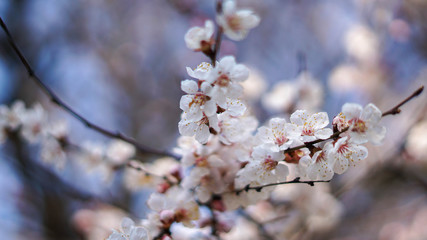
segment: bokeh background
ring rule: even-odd
[[[183,36],[190,27],[203,24],[205,20],[215,16],[213,0],[130,0],[112,1],[90,0],[1,0],[0,14],[20,47],[42,80],[76,111],[95,123],[108,129],[120,131],[155,149],[166,150],[175,147],[178,135],[177,124],[180,117],[179,100],[181,96],[180,81],[187,78],[185,67],[195,67],[207,58],[186,48]],[[253,105],[252,110],[262,123],[270,117],[284,113],[268,107],[262,96],[263,92],[270,92],[279,81],[294,82],[302,70],[308,71],[323,89],[317,100],[318,108],[334,116],[345,102],[374,103],[382,110],[389,109],[427,81],[427,0],[328,0],[320,1],[298,0],[240,0],[237,5],[253,10],[261,16],[261,23],[240,43],[224,38],[219,56],[231,54],[251,69],[252,83],[247,86],[250,92],[247,100]],[[389,129],[383,146],[368,146],[371,154],[362,166],[334,179],[330,185],[331,192],[343,206],[341,220],[332,227],[312,235],[303,228],[297,228],[288,239],[427,239],[427,232],[424,226],[427,221],[427,99],[425,94],[403,107],[401,115],[385,117],[384,123]],[[132,193],[122,187],[120,170],[107,185],[97,173],[87,173],[71,161],[62,171],[38,161],[38,147],[15,140],[0,146],[0,231],[3,239],[89,239],[87,232],[96,228],[93,218],[103,219],[114,218],[125,212],[142,219],[147,211],[144,202],[147,192]],[[0,103],[9,104],[18,99],[24,100],[28,106],[40,101],[47,110],[51,119],[66,119],[72,130],[69,136],[73,142],[96,141],[108,143],[108,139],[89,129],[53,104],[27,76],[26,71],[8,44],[3,31],[0,35]],[[141,156],[142,161],[153,161],[154,156]]]

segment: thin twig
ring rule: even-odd
[[[338,138],[340,134],[345,132],[349,129],[347,128],[346,128],[341,131],[336,132],[329,137],[330,138],[324,139],[318,139],[313,141],[307,142],[301,145],[284,150],[284,153],[286,153],[294,151],[300,149],[308,147],[309,148],[311,147],[315,144],[326,141]]]
[[[222,37],[223,31],[222,27],[220,26],[218,26],[217,31],[217,35],[216,37],[214,50],[213,50],[211,58],[212,65],[215,66],[216,64],[217,56],[219,52],[221,44]]]
[[[215,68],[218,53],[220,49],[223,31],[222,27],[219,25],[217,25],[217,28],[215,40],[215,44],[213,47],[213,49],[209,48],[208,50],[203,52],[206,56],[210,58],[212,66],[214,66]],[[222,0],[217,0],[216,3],[216,14],[217,16],[221,14],[222,14]]]
[[[132,163],[133,162],[129,162],[124,165],[125,166],[135,170],[143,173],[147,176],[150,176],[155,177],[159,179],[162,179],[172,184],[173,184],[170,179],[166,176],[159,175],[152,173],[140,166],[138,166]]]
[[[117,165],[111,164],[110,164],[113,169],[116,170],[126,167],[131,168],[139,172],[143,172],[146,176],[151,176],[163,179],[166,179],[166,176],[162,176],[151,173],[142,167],[135,164],[131,161],[127,161],[126,163]],[[80,146],[76,144],[71,142],[68,138],[58,138],[52,135],[49,135],[52,137],[56,139],[60,144],[62,149],[65,150],[67,149],[82,152],[87,152],[87,150]],[[114,162],[106,156],[102,158],[105,159],[106,163],[110,162]]]
[[[17,46],[8,29],[1,17],[0,18],[0,24],[6,35],[9,43],[15,52],[26,69],[29,76],[41,89],[50,99],[54,103],[61,108],[67,112],[82,123],[89,128],[102,134],[108,137],[122,140],[131,144],[135,146],[137,150],[143,153],[148,153],[157,155],[170,156],[168,157],[179,158],[176,155],[167,151],[162,151],[150,148],[137,142],[136,140],[125,135],[119,132],[115,133],[111,131],[101,127],[91,122],[71,108],[71,107],[62,100],[45,84],[41,80],[35,73],[33,69],[22,53]]]
[[[211,222],[211,232],[212,236],[216,237],[217,240],[221,240],[221,238],[219,232],[217,228],[218,222],[218,220],[215,214],[215,212],[212,208],[211,206],[207,206],[209,210],[210,210],[212,215]]]
[[[244,191],[247,192],[250,190],[255,190],[258,192],[260,192],[263,188],[273,186],[289,184],[293,184],[298,183],[307,184],[311,186],[314,186],[314,183],[330,182],[330,180],[326,180],[308,181],[300,181],[300,178],[298,177],[291,181],[289,181],[273,183],[257,186],[251,187],[250,184],[246,185],[243,189],[234,190],[233,192],[237,194],[237,195]]]
[[[211,59],[213,67],[214,65],[215,67],[217,56],[218,54],[220,49],[222,37],[223,31],[223,29],[219,24],[217,28],[217,33],[215,43],[215,47],[213,51],[213,58]],[[217,16],[222,14],[223,10],[223,1],[221,0],[217,0],[216,13]]]
[[[389,110],[385,112],[383,112],[382,117],[389,115],[395,115],[401,112],[400,107],[408,102],[414,98],[418,96],[423,92],[424,86],[422,86],[419,88],[413,93],[408,97],[394,107]]]

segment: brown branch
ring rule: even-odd
[[[384,117],[388,115],[395,115],[400,113],[401,112],[400,107],[408,102],[414,98],[418,96],[423,92],[424,86],[422,86],[419,88],[408,97],[394,107],[389,110],[385,112],[383,112],[382,117]]]
[[[332,134],[329,138],[325,139],[318,139],[313,141],[307,142],[301,145],[284,150],[284,153],[292,152],[293,151],[304,148],[309,148],[313,147],[313,145],[318,143],[334,139],[338,138],[340,134],[345,132],[349,129],[347,128],[346,128],[341,131],[338,131]]]
[[[217,31],[217,33],[216,37],[214,50],[212,51],[212,55],[210,57],[213,67],[214,66],[216,65],[217,56],[219,52],[220,48],[221,42],[223,31],[222,27],[220,26],[218,26]]]
[[[258,192],[260,192],[263,188],[273,186],[289,184],[293,184],[298,183],[307,184],[311,186],[314,186],[314,183],[329,182],[330,182],[330,180],[326,180],[308,181],[300,181],[300,178],[298,177],[291,181],[280,182],[267,184],[264,185],[251,187],[250,184],[247,185],[242,189],[232,191],[238,195],[242,192],[244,191],[247,192],[250,190],[255,190]]]
[[[121,165],[135,170],[143,173],[147,176],[150,176],[165,180],[166,181],[169,183],[174,184],[170,179],[166,176],[159,175],[152,173],[140,166],[135,165],[131,162],[129,162],[124,165]]]
[[[103,135],[112,138],[119,139],[134,145],[139,152],[144,153],[167,156],[175,158],[179,158],[176,155],[167,151],[162,151],[150,148],[137,142],[136,140],[125,135],[120,132],[113,132],[97,125],[91,122],[71,108],[71,107],[58,97],[35,73],[33,69],[27,60],[19,49],[2,18],[0,16],[0,24],[7,37],[9,43],[15,52],[26,69],[29,76],[41,89],[50,99],[51,101],[64,110],[81,122],[87,127],[102,134]]]
[[[217,57],[218,54],[220,49],[222,37],[223,31],[222,27],[218,25],[217,29],[217,33],[215,42],[215,46],[213,51],[213,55],[211,58],[212,65],[215,66]],[[223,11],[223,5],[222,7],[223,1],[221,0],[217,0],[216,13],[216,15],[221,15]]]
[[[212,236],[216,237],[217,240],[221,240],[220,233],[219,233],[217,225],[219,224],[218,221],[216,214],[214,210],[211,206],[207,206],[210,211],[212,215],[211,220],[211,232]]]
[[[210,48],[203,52],[206,56],[210,58],[212,66],[214,66],[215,68],[218,53],[220,49],[223,31],[222,27],[217,24],[217,28],[215,40],[215,44],[212,50],[211,48]],[[217,0],[216,3],[216,15],[218,15],[222,14],[222,0]]]

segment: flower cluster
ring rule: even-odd
[[[129,218],[123,218],[121,225],[121,231],[119,231],[113,230],[113,232],[109,237],[107,240],[146,240],[151,239],[151,238],[148,231],[143,227],[139,226],[135,226],[135,225],[134,221]]]
[[[70,142],[69,137],[68,124],[64,121],[49,121],[46,112],[39,103],[30,108],[26,108],[22,101],[16,101],[9,107],[5,105],[0,105],[0,143],[5,143],[8,137],[19,137],[26,142],[32,145],[40,145],[40,159],[44,162],[61,169],[64,167],[69,157],[68,151],[72,150],[76,152],[77,160],[87,171],[96,170],[101,171],[106,180],[110,179],[115,167],[120,166],[132,157],[135,153],[135,149],[133,145],[120,140],[114,140],[107,145],[100,144],[92,142],[84,142],[81,147]]]
[[[301,72],[296,83],[279,86],[263,99],[263,103],[277,111],[286,111],[291,113],[288,119],[280,117],[271,118],[262,127],[244,100],[242,83],[249,78],[249,68],[237,62],[235,56],[224,56],[217,60],[222,34],[235,41],[243,40],[250,30],[259,24],[260,18],[250,10],[236,8],[235,1],[226,0],[219,5],[216,21],[206,20],[204,27],[197,26],[190,29],[185,36],[187,48],[203,53],[211,59],[211,63],[203,62],[194,68],[187,67],[188,79],[181,81],[181,89],[184,93],[178,105],[183,112],[177,127],[181,135],[174,151],[181,159],[164,158],[150,164],[130,160],[136,153],[134,146],[118,139],[107,145],[88,142],[79,146],[69,143],[68,128],[64,122],[49,122],[41,104],[27,109],[22,102],[16,102],[10,107],[0,106],[0,143],[4,143],[8,137],[20,136],[30,144],[39,143],[41,149],[40,153],[43,160],[63,167],[67,159],[66,150],[78,150],[77,159],[88,169],[101,169],[108,178],[117,168],[126,167],[123,176],[124,185],[130,190],[136,191],[149,186],[157,190],[148,197],[147,206],[151,211],[138,227],[130,218],[124,218],[119,231],[114,230],[107,240],[180,239],[184,231],[186,238],[194,239],[207,238],[211,235],[225,235],[240,223],[233,221],[239,207],[258,208],[262,199],[271,207],[273,201],[292,201],[308,218],[307,228],[320,229],[329,227],[338,221],[341,210],[339,203],[325,191],[309,191],[282,195],[271,186],[289,183],[307,183],[312,185],[317,181],[329,181],[335,173],[340,174],[357,165],[369,155],[364,143],[381,144],[387,130],[380,123],[383,113],[371,103],[364,107],[354,103],[346,103],[331,122],[327,112],[317,112],[318,105],[311,103],[322,97],[323,88],[306,71]],[[279,236],[287,236],[287,230],[281,226],[273,229]],[[330,203],[329,212],[325,210],[321,201]],[[324,219],[334,220],[326,224]],[[206,227],[210,227],[210,233],[206,233]]]
[[[8,137],[15,136],[19,136],[30,144],[41,143],[41,157],[45,162],[54,164],[58,167],[63,167],[66,160],[66,156],[63,147],[64,142],[68,133],[67,125],[63,122],[57,122],[50,124],[48,124],[46,113],[40,104],[37,104],[32,107],[27,109],[22,101],[17,101],[12,104],[10,108],[4,105],[0,106],[0,142],[4,143]]]
[[[289,120],[282,118],[273,118],[265,125],[258,128],[258,120],[251,113],[242,99],[243,89],[241,83],[249,77],[249,70],[245,65],[236,62],[235,56],[225,56],[216,62],[217,43],[214,39],[214,21],[207,20],[204,27],[192,27],[185,36],[186,45],[192,50],[202,52],[212,59],[212,63],[203,62],[194,68],[187,68],[187,74],[192,78],[181,81],[181,88],[185,93],[178,104],[183,112],[178,127],[181,135],[175,152],[181,156],[179,167],[175,167],[173,180],[157,182],[157,192],[152,194],[148,201],[148,205],[153,211],[143,223],[153,236],[161,238],[172,238],[176,230],[190,227],[203,228],[209,221],[212,228],[223,233],[228,232],[233,226],[233,222],[222,220],[225,213],[242,206],[246,207],[270,196],[274,188],[264,188],[263,185],[276,184],[294,179],[305,181],[330,180],[335,173],[342,174],[351,166],[356,166],[359,162],[367,157],[367,150],[362,144],[369,142],[377,144],[384,138],[385,130],[379,123],[382,113],[374,104],[369,104],[364,108],[357,104],[346,104],[330,124],[327,112],[312,113],[311,110],[296,110],[290,116]],[[223,33],[233,40],[240,40],[247,36],[248,30],[259,24],[259,19],[251,10],[237,10],[234,1],[225,1],[217,18],[218,30],[217,35]],[[309,73],[305,72],[299,77],[303,79],[297,90],[303,93],[305,89],[313,85],[308,77]],[[211,210],[210,220],[205,220],[201,211],[204,206]],[[196,231],[194,237],[202,233]],[[249,187],[258,190],[251,192]]]
[[[245,105],[239,98],[242,94],[242,87],[239,82],[246,80],[249,74],[249,70],[242,64],[236,64],[235,58],[231,56],[227,56],[223,58],[213,67],[208,63],[203,63],[193,70],[188,68],[187,71],[190,76],[197,79],[197,81],[189,80],[184,80],[181,84],[181,89],[188,94],[182,97],[180,103],[180,107],[184,112],[181,120],[179,124],[179,131],[184,136],[195,136],[200,143],[207,143],[210,132],[216,132],[220,131],[219,124],[220,126],[219,118],[227,118],[223,115],[228,115],[231,117],[238,117],[242,116],[246,109]]]

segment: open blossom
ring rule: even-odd
[[[294,124],[290,123],[286,123],[285,119],[278,118],[274,118],[270,120],[268,127],[264,126],[258,129],[257,137],[263,142],[263,147],[270,150],[270,151],[277,152],[282,150],[286,150],[291,144],[301,136],[301,129]]]
[[[203,177],[209,174],[210,174],[210,169],[220,167],[225,165],[224,161],[221,159],[216,155],[207,155],[205,156],[196,156],[194,164],[194,166],[190,171],[189,175],[185,177],[182,183],[183,188],[188,189],[190,189],[196,187],[200,182],[202,178]]]
[[[247,108],[245,104],[239,99],[233,99],[227,98],[226,100],[226,104],[225,111],[232,116],[236,117],[241,116],[244,114]]]
[[[322,84],[307,71],[302,71],[296,79],[281,81],[275,84],[270,92],[264,95],[262,102],[263,106],[274,112],[292,111],[292,109],[304,109],[310,111],[315,111],[322,105],[324,92]]]
[[[3,126],[8,128],[12,130],[15,130],[21,124],[21,120],[26,111],[24,103],[21,101],[15,101],[10,108],[4,105],[0,105],[0,122]]]
[[[219,61],[215,67],[211,70],[207,80],[213,87],[211,93],[213,100],[222,108],[226,109],[227,105],[227,98],[234,99],[238,98],[242,95],[243,87],[238,83],[247,79],[249,75],[249,71],[247,67],[242,64],[236,64],[235,58],[232,56],[226,56]]]
[[[160,221],[166,226],[170,226],[171,223],[176,222],[180,222],[187,226],[192,226],[194,225],[190,222],[199,218],[199,209],[198,205],[193,198],[189,192],[177,186],[176,186],[169,189],[165,194],[153,193],[148,200],[147,204],[149,208],[159,213]]]
[[[306,172],[308,177],[312,180],[331,180],[334,174],[333,168],[334,168],[335,159],[332,156],[331,158],[329,153],[330,153],[333,147],[331,142],[327,142],[323,147],[324,148],[320,149],[316,152],[314,154],[307,168]]]
[[[149,233],[148,230],[143,227],[139,226],[135,226],[135,225],[134,221],[129,218],[123,218],[121,225],[121,231],[119,231],[113,230],[113,233],[111,234],[107,240],[150,240],[151,238]]]
[[[118,165],[123,163],[130,158],[135,154],[136,150],[134,146],[124,141],[120,140],[113,140],[109,145],[107,149],[106,155],[109,162],[112,164]]]
[[[89,172],[99,167],[104,165],[105,152],[106,150],[104,145],[99,144],[92,142],[83,142],[82,146],[82,150],[77,159],[84,167],[84,169],[88,171]]]
[[[52,137],[47,137],[42,140],[41,145],[41,153],[40,151],[41,158],[44,162],[53,164],[55,166],[61,169],[64,167],[67,157],[60,142],[56,139]]]
[[[308,114],[306,110],[297,110],[291,115],[290,119],[292,123],[302,128],[302,141],[306,142],[311,141],[318,139],[325,139],[329,138],[332,134],[332,129],[325,128],[329,123],[329,119],[327,113],[324,112],[316,113],[312,115]]]
[[[324,184],[319,184],[314,188],[307,185],[298,185],[294,184],[292,185],[277,187],[271,196],[272,202],[286,202],[292,205],[293,207],[294,214],[292,218],[280,218],[280,216],[288,215],[288,210],[281,210],[276,208],[272,208],[271,219],[277,219],[277,221],[273,221],[269,228],[270,232],[274,232],[278,239],[290,239],[302,226],[312,233],[321,232],[330,229],[338,224],[344,210],[342,204],[330,192],[328,185]],[[262,209],[256,208],[252,210],[256,215]],[[263,215],[269,215],[268,212]]]
[[[211,98],[208,94],[212,88],[208,82],[202,82],[200,92],[198,85],[195,81],[189,80],[185,80],[181,82],[181,87],[183,91],[187,93],[187,95],[182,96],[180,102],[180,107],[186,114],[187,120],[197,120],[202,118],[203,114],[207,116],[211,116],[216,114],[217,108],[216,104]]]
[[[427,136],[427,120],[424,120],[416,124],[410,129],[405,146],[406,150],[410,155],[412,157],[417,160],[426,161],[427,161],[427,157],[425,155],[425,149],[427,149],[427,138],[424,136]]]
[[[66,138],[69,133],[69,129],[68,125],[66,121],[58,121],[53,123],[52,123],[48,126],[46,131],[47,131],[48,134],[59,140],[62,140]]]
[[[248,35],[249,30],[257,26],[260,22],[260,18],[250,10],[243,9],[241,10],[236,10],[236,4],[234,0],[228,0],[223,3],[222,10],[222,14],[217,17],[217,21],[219,25],[223,28],[225,35],[231,39],[237,41],[244,39]]]
[[[240,162],[237,161],[233,151],[228,147],[221,145],[218,137],[213,137],[207,144],[203,145],[193,139],[192,142],[186,141],[192,138],[187,138],[181,137],[179,142],[182,155],[181,164],[185,169],[184,172],[187,172],[187,174],[180,184],[185,189],[194,189],[199,201],[204,202],[208,201],[211,197],[212,193],[219,194],[224,191],[225,191],[226,187],[234,182],[235,173],[240,169]]]
[[[371,103],[362,108],[362,106],[358,104],[352,103],[345,103],[342,108],[342,114],[340,114],[335,118],[333,122],[337,124],[338,129],[341,130],[348,126],[349,128],[348,134],[354,143],[360,144],[368,142],[368,141],[374,144],[380,144],[385,136],[386,130],[384,126],[379,125],[380,119],[381,121],[382,113],[376,106]]]
[[[199,201],[204,203],[210,200],[213,194],[219,194],[223,193],[227,189],[229,185],[233,183],[235,175],[230,176],[230,174],[235,173],[240,165],[236,166],[235,162],[227,162],[222,159],[219,155],[213,155],[206,157],[198,158],[196,164],[190,171],[189,175],[185,177],[182,182],[182,186],[186,189],[194,188],[196,196]]]
[[[208,76],[209,76],[210,72],[213,68],[211,64],[206,62],[202,62],[202,63],[198,65],[195,69],[192,69],[189,67],[186,68],[187,72],[188,75],[196,79],[203,81],[207,80]]]
[[[9,107],[5,105],[1,105],[0,108],[0,143],[4,143],[6,141],[7,135],[7,131],[10,130],[16,130],[21,124],[21,119],[23,115],[25,112],[25,107],[23,102],[21,101],[17,101],[13,103],[13,104],[9,109]]]
[[[254,183],[255,187],[257,185],[272,183],[280,181],[285,181],[289,172],[288,167],[284,164],[278,162],[284,159],[284,154],[280,152],[272,152],[263,148],[260,146],[254,148],[252,155],[252,160],[242,169],[238,173],[235,182],[236,188],[244,188],[247,184]]]
[[[204,27],[191,27],[185,35],[185,42],[188,48],[193,50],[196,51],[204,51],[210,49],[210,45],[214,42],[213,41],[212,37],[214,32],[214,25],[212,21],[211,20],[207,20]]]
[[[252,116],[248,116],[234,117],[227,113],[222,113],[224,114],[219,115],[219,125],[220,129],[219,138],[221,142],[228,145],[248,139],[256,128],[258,124],[258,122],[256,118]]]
[[[151,163],[142,163],[138,161],[134,160],[129,161],[128,165],[133,166],[125,168],[124,179],[124,183],[127,188],[132,191],[140,190],[144,188],[157,186],[163,187],[163,186],[167,188],[169,184],[162,185],[165,181],[164,176],[170,176],[170,173],[174,171],[179,168],[179,163],[175,159],[167,157],[157,159]]]
[[[216,114],[210,117],[203,115],[201,119],[197,120],[192,120],[188,119],[187,114],[183,112],[181,119],[181,120],[178,124],[179,131],[181,135],[186,136],[195,136],[196,140],[203,144],[207,143],[208,140],[210,135],[210,128],[214,129],[213,130],[218,132],[220,130],[218,126],[218,119],[216,115]]]
[[[357,166],[360,161],[364,159],[368,156],[368,150],[363,146],[351,142],[352,138],[344,137],[339,139],[338,139],[330,153],[331,157],[335,158],[334,171],[339,174],[343,173],[347,170],[349,166],[353,166],[353,167]]]
[[[218,141],[210,141],[206,144],[200,144],[194,137],[182,136],[178,138],[178,148],[174,148],[174,152],[181,155],[182,157],[180,161],[181,165],[185,167],[190,167],[196,163],[196,159],[200,156],[208,156],[215,153],[221,146]]]
[[[22,135],[28,142],[33,143],[37,142],[40,139],[41,135],[45,133],[46,118],[47,118],[46,114],[44,110],[40,104],[36,104],[33,108],[27,110],[23,115],[21,119],[22,123],[22,128],[21,133]]]

